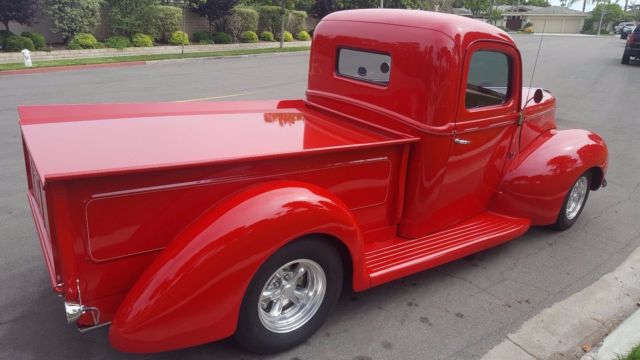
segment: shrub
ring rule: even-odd
[[[524,33],[532,33],[534,32],[534,28],[531,26],[527,27],[526,26],[523,30]]]
[[[230,15],[224,17],[218,20],[215,25],[217,30],[228,33],[235,39],[241,39],[243,32],[248,31],[257,32],[259,15],[257,11],[251,8],[243,7],[240,6],[233,9]]]
[[[189,39],[188,34],[182,31],[174,31],[171,35],[168,41],[169,44],[174,45],[189,45]]]
[[[137,31],[142,33],[149,34],[156,40],[165,39],[166,34],[171,34],[181,29],[182,15],[180,8],[172,6],[155,5],[148,8],[142,16],[142,19],[140,27]]]
[[[264,31],[260,34],[260,38],[264,41],[274,41],[274,36],[272,32],[268,31]]]
[[[97,49],[101,49],[109,47],[108,46],[108,45],[102,42],[99,42],[99,40],[96,44],[95,48]]]
[[[19,52],[23,50],[23,49],[27,49],[31,51],[35,51],[35,46],[33,42],[30,38],[21,36],[11,35],[5,38],[4,51],[15,52]]]
[[[132,45],[130,41],[127,37],[121,36],[112,36],[106,40],[106,46],[117,49],[123,49],[129,47]]]
[[[100,21],[101,6],[102,0],[43,0],[43,8],[46,14],[48,15],[52,22],[54,32],[59,34],[68,39],[80,33],[87,33],[93,31]]]
[[[95,37],[91,34],[87,33],[79,33],[72,38],[69,42],[67,47],[70,49],[92,49],[97,47],[97,41]]]
[[[280,7],[276,6],[268,6],[266,5],[258,7],[259,20],[258,25],[258,29],[265,31],[269,31],[273,33],[279,32],[280,28],[281,20]]]
[[[534,26],[533,23],[529,22],[528,22],[524,24],[523,28],[533,27]]]
[[[151,47],[154,45],[152,36],[140,33],[136,33],[132,38],[132,42],[133,46],[138,47]]]
[[[284,42],[289,42],[293,41],[293,37],[291,33],[289,31],[285,31],[284,34]]]
[[[306,30],[306,23],[307,13],[303,11],[298,11],[292,10],[288,12],[287,21],[284,28],[292,33],[298,33]]]
[[[201,43],[213,40],[209,32],[205,31],[198,31],[193,33],[192,38],[194,42],[198,42]]]
[[[44,35],[40,34],[41,33],[29,32],[23,32],[22,31],[21,36],[30,38],[34,44],[36,49],[41,49],[46,48],[46,41]]]
[[[219,44],[229,44],[233,42],[233,38],[229,34],[222,32],[217,32],[214,37],[214,43]]]
[[[0,48],[4,48],[5,46],[5,42],[8,37],[14,35],[13,33],[7,30],[0,30]]]
[[[138,32],[145,32],[141,29],[145,26],[143,23],[146,19],[146,14],[149,10],[153,11],[150,7],[157,4],[158,0],[107,0],[102,3],[107,5],[108,11],[109,26],[114,32],[114,34],[130,36]]]
[[[240,38],[243,43],[254,43],[258,42],[258,37],[256,33],[252,31],[246,31],[244,32],[243,32]]]
[[[296,35],[296,39],[302,41],[307,41],[311,40],[311,37],[308,32],[303,30],[303,31],[298,32]]]

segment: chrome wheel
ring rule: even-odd
[[[566,210],[566,218],[569,220],[573,220],[579,213],[585,201],[586,196],[588,189],[588,180],[586,176],[583,176],[578,179],[574,185],[571,190],[567,201]]]
[[[320,265],[314,261],[306,259],[300,259],[289,262],[277,270],[264,285],[259,297],[258,312],[260,321],[265,328],[274,333],[287,333],[302,327],[313,317],[322,304],[326,288],[326,278],[325,273]]]

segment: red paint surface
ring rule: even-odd
[[[527,103],[523,128],[516,125],[526,100],[522,90],[520,54],[510,37],[497,28],[471,19],[419,11],[364,10],[331,13],[315,28],[306,100],[172,104],[135,104],[22,107],[20,111],[31,202],[52,281],[65,283],[60,289],[68,301],[77,301],[75,282],[79,280],[84,304],[101,308],[103,321],[114,320],[109,334],[114,347],[127,352],[155,352],[195,345],[230,336],[235,330],[241,299],[258,266],[285,244],[307,234],[320,234],[350,255],[354,289],[358,291],[463,257],[520,236],[531,226],[552,223],[569,188],[584,171],[592,171],[595,191],[607,167],[607,148],[600,136],[584,130],[555,131],[555,99],[547,92],[539,104]],[[500,51],[512,59],[511,96],[504,105],[468,110],[464,105],[467,63],[475,50]],[[336,53],[341,46],[389,54],[393,60],[389,86],[380,86],[335,75]],[[454,138],[472,141],[467,145],[456,144]],[[88,315],[79,324],[90,325]]]

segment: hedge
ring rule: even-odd
[[[229,44],[233,42],[233,40],[232,36],[226,33],[222,32],[217,32],[214,36],[214,43],[219,44]]]
[[[281,26],[281,8],[278,6],[269,6],[266,5],[258,7],[259,20],[258,27],[261,31],[269,31],[273,33],[279,33]],[[285,30],[294,33],[306,30],[306,23],[307,13],[303,11],[286,10]]]
[[[296,39],[302,41],[307,41],[311,40],[311,38],[310,34],[306,31],[301,31],[296,34]]]
[[[140,33],[138,33],[133,36],[131,41],[132,41],[133,46],[138,47],[151,47],[154,45],[152,36]]]
[[[272,32],[268,31],[263,31],[260,35],[260,39],[264,41],[274,41],[274,36]]]
[[[22,36],[11,35],[6,38],[4,44],[4,50],[11,52],[19,52],[23,50],[23,49],[27,49],[31,51],[35,51],[35,46],[33,42],[30,38]]]
[[[180,31],[176,31],[171,34],[171,35],[168,41],[169,45],[189,45],[189,39],[188,35],[184,32]]]
[[[46,41],[44,35],[34,32],[23,32],[22,31],[21,36],[26,37],[31,39],[36,49],[45,49],[46,47]]]
[[[123,49],[132,46],[131,42],[128,37],[122,36],[112,36],[106,40],[106,46],[117,49]]]
[[[256,33],[252,31],[245,31],[241,36],[240,38],[243,43],[257,43],[258,41],[258,37]]]
[[[78,33],[72,38],[67,47],[70,49],[93,49],[98,47],[98,42],[95,37],[91,34],[87,33]]]
[[[142,17],[142,23],[141,28],[137,31],[153,36],[155,40],[165,39],[167,34],[171,34],[181,29],[182,21],[182,13],[180,8],[172,6],[155,5],[149,8]]]

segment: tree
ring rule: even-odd
[[[151,7],[158,4],[159,0],[106,0],[109,12],[110,25],[114,33],[122,35],[131,35],[139,31],[143,24],[143,17],[149,11]]]
[[[546,0],[529,0],[525,2],[526,5],[542,7],[548,7],[552,5]]]
[[[480,13],[486,11],[489,7],[489,0],[464,0],[464,3],[465,7],[471,11],[474,17],[478,17]]]
[[[207,17],[210,25],[214,26],[225,17],[231,15],[233,9],[239,2],[239,0],[189,0],[188,5],[197,13],[202,16]]]
[[[591,15],[595,25],[599,24],[599,21],[602,14],[602,10],[604,9],[604,13],[602,17],[602,28],[606,29],[609,23],[616,23],[624,20],[625,15],[622,9],[619,5],[615,3],[611,4],[600,3],[592,10]]]
[[[595,1],[593,0],[582,0],[583,4],[582,8],[582,12],[585,12],[586,8],[587,1],[590,1],[592,3]],[[568,7],[570,7],[575,3],[581,0],[568,0]]]
[[[0,0],[0,21],[4,26],[7,31],[9,31],[9,22],[16,22],[21,24],[30,25],[34,18],[38,8],[39,0]]]
[[[44,0],[44,7],[46,12],[50,17],[53,23],[53,30],[57,33],[68,39],[81,32],[92,32],[99,23],[100,16],[101,0]]]

